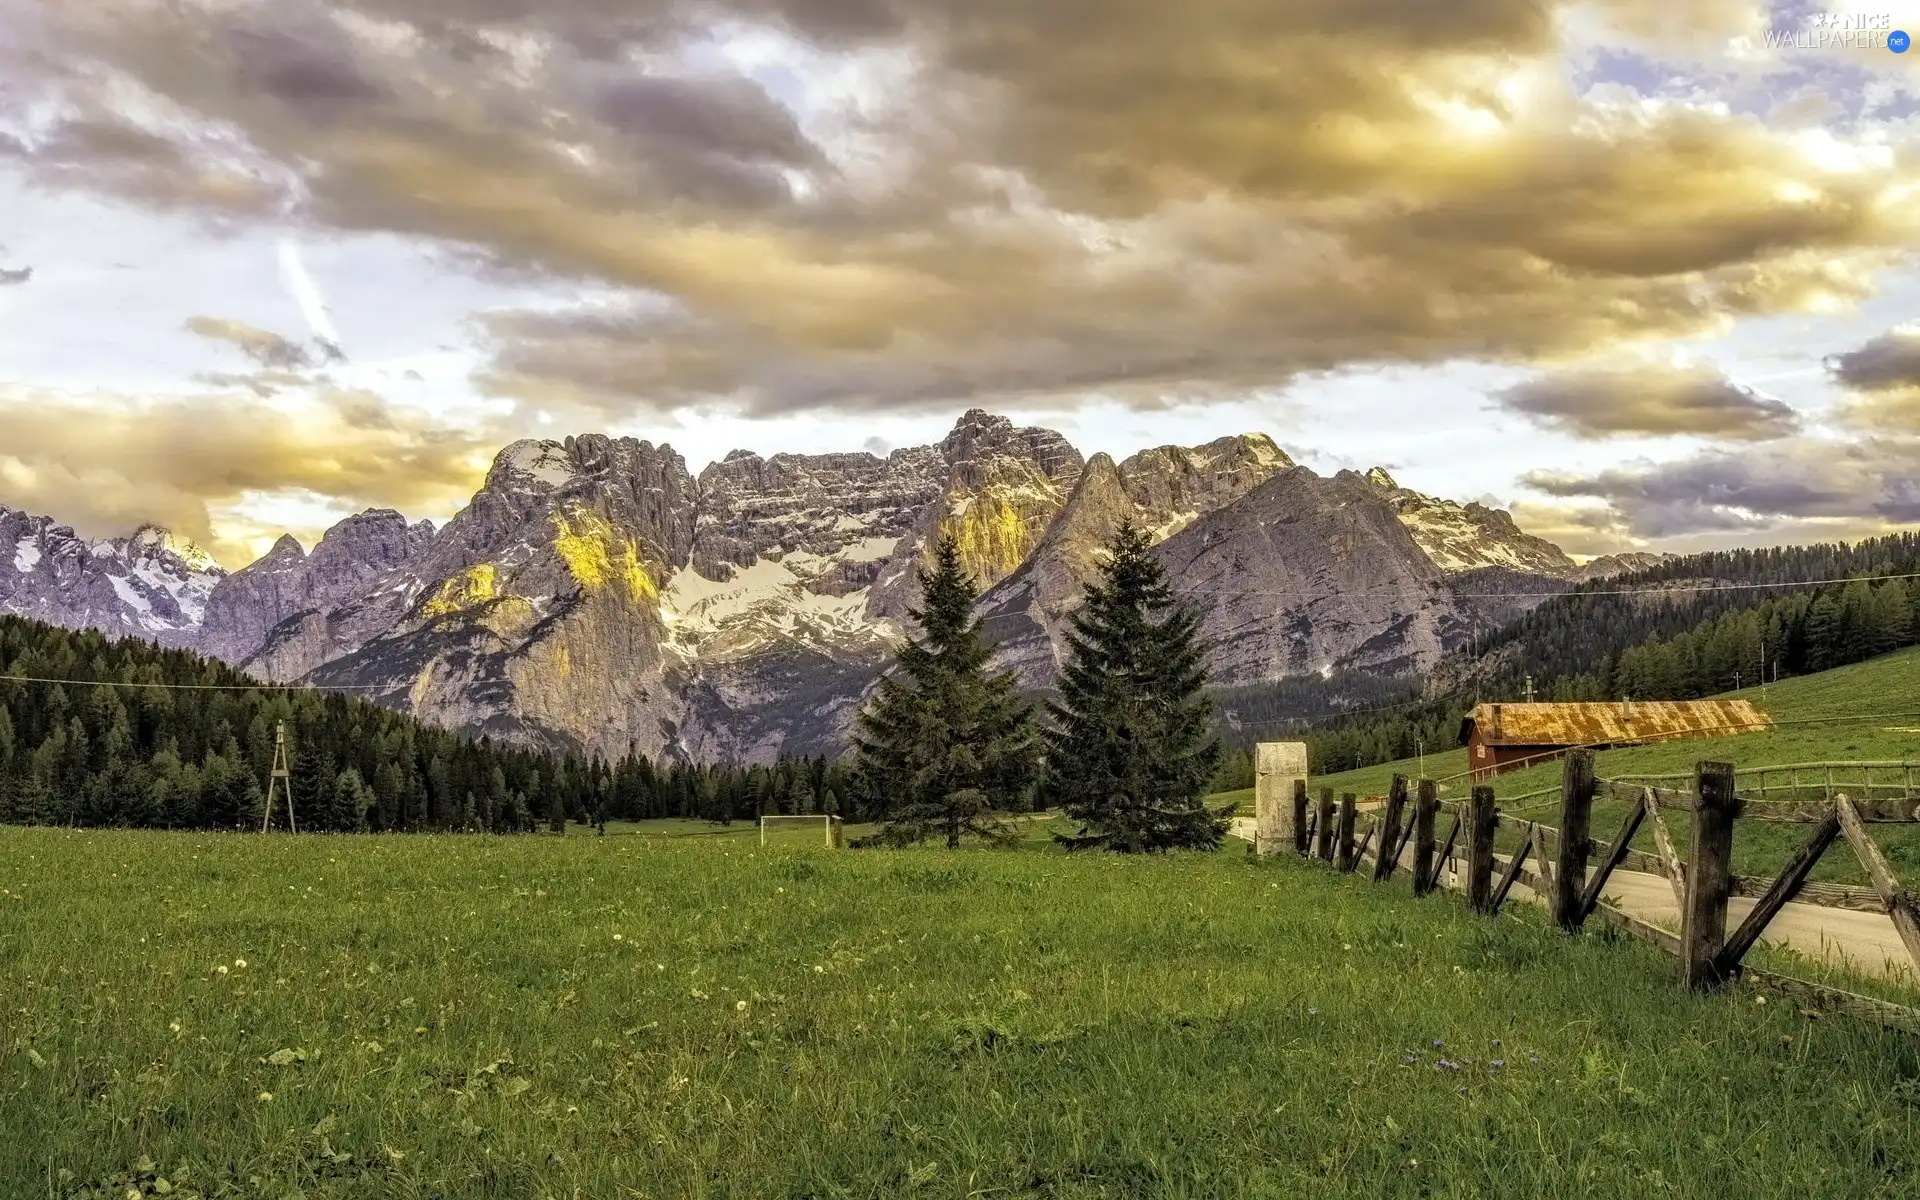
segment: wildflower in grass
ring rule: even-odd
[[[236,958],[233,965],[238,969],[245,969],[248,964],[244,958]]]
[[[223,976],[229,973],[229,969],[226,965],[222,964],[215,968],[216,973]]]
[[[1319,1010],[1315,1007],[1309,1007],[1308,1012],[1308,1016],[1315,1016],[1319,1015]]]
[[[1442,1039],[1434,1039],[1430,1044],[1435,1048],[1443,1047],[1444,1043]]]
[[[748,1010],[749,1005],[746,1000],[740,1000],[736,1002],[736,1011],[744,1012]]]
[[[1490,1060],[1489,1067],[1492,1070],[1503,1070],[1506,1065],[1505,1061],[1501,1059]]]
[[[273,1093],[267,1091],[263,1091],[258,1094],[257,1101],[261,1103],[267,1103],[272,1102],[274,1098]]]

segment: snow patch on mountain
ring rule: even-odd
[[[549,490],[575,479],[576,473],[563,444],[548,440],[525,439],[512,444],[499,456],[497,469],[504,469],[539,486],[537,490]]]
[[[16,570],[23,573],[32,571],[41,562],[42,554],[32,534],[21,537],[16,545],[13,561]]]
[[[839,561],[851,563],[868,563],[885,561],[894,551],[900,541],[899,537],[868,537],[847,546],[836,556]]]
[[[116,575],[108,575],[108,580],[113,590],[124,604],[145,618],[150,618],[154,615],[151,602],[136,589],[127,578]]]
[[[660,613],[668,631],[667,648],[686,660],[729,661],[784,643],[792,643],[831,653],[887,640],[891,625],[865,616],[867,589],[836,595],[817,593],[807,586],[815,568],[828,564],[821,557],[797,552],[777,559],[764,557],[743,568],[735,568],[729,580],[712,580],[689,565],[674,572],[661,596]],[[795,566],[809,570],[808,576],[796,572]]]
[[[1442,571],[1450,575],[1493,566],[1558,578],[1575,578],[1581,568],[1555,544],[1520,530],[1508,512],[1477,503],[1461,504],[1401,487],[1385,469],[1377,466],[1365,473],[1364,480],[1387,495],[1399,518],[1423,553]]]

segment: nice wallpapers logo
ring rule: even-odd
[[[1796,29],[1769,29],[1763,32],[1763,44],[1770,48],[1804,50],[1826,49],[1849,50],[1871,49],[1903,54],[1909,49],[1911,39],[1906,31],[1894,28],[1892,14],[1832,13],[1816,13],[1805,27]]]

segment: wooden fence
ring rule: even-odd
[[[1812,1007],[1864,1017],[1920,1035],[1920,1010],[1747,966],[1744,959],[1788,901],[1887,914],[1920,974],[1920,909],[1865,828],[1875,823],[1920,823],[1920,796],[1902,784],[1898,796],[1855,796],[1828,787],[1830,778],[1865,787],[1873,770],[1912,764],[1806,764],[1749,772],[1761,780],[1742,796],[1731,763],[1701,762],[1692,776],[1596,779],[1590,750],[1568,753],[1559,789],[1559,824],[1553,827],[1500,812],[1492,788],[1478,785],[1465,802],[1441,802],[1434,781],[1395,776],[1389,793],[1363,824],[1357,796],[1323,788],[1312,812],[1305,781],[1298,782],[1292,797],[1296,854],[1331,862],[1348,873],[1370,862],[1374,881],[1390,880],[1410,850],[1412,893],[1421,897],[1440,887],[1443,865],[1465,859],[1464,877],[1453,871],[1473,911],[1495,917],[1518,882],[1546,902],[1556,924],[1573,934],[1595,917],[1678,956],[1687,986],[1703,990],[1740,977]],[[1737,876],[1732,870],[1733,833],[1739,820],[1807,824],[1811,831],[1777,876]],[[1604,887],[1621,866],[1667,879],[1681,913],[1681,931],[1673,933],[1603,901]],[[1810,883],[1806,877],[1836,841],[1844,841],[1872,881],[1869,888]],[[1593,802],[1603,796],[1627,805],[1620,827],[1610,842],[1594,839],[1589,828]],[[1680,856],[1662,811],[1685,810],[1690,816],[1688,853]],[[1754,896],[1757,903],[1730,934],[1727,899],[1734,895]],[[1518,838],[1518,847],[1503,859],[1495,851],[1496,834],[1503,826]],[[1644,825],[1650,825],[1657,853],[1649,855],[1629,845]],[[1438,833],[1442,816],[1450,818],[1444,839]],[[1659,785],[1690,781],[1691,789]]]

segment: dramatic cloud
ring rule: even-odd
[[[313,366],[316,358],[309,350],[277,334],[250,326],[235,320],[196,316],[187,321],[186,327],[189,331],[204,337],[230,343],[264,367],[272,369],[291,370]]]
[[[1857,534],[1920,522],[1920,440],[1864,440],[1856,442],[1809,438],[1736,452],[1711,451],[1670,463],[1605,471],[1589,476],[1534,473],[1525,478],[1526,485],[1555,497],[1601,499],[1623,518],[1631,533],[1650,540],[1706,532],[1776,529],[1794,522],[1839,522]]]
[[[1838,406],[1837,415],[1843,423],[1855,428],[1899,436],[1920,438],[1920,326],[1903,326],[1871,340],[1856,350],[1828,358],[1826,365],[1836,381],[1853,392]]]
[[[1504,408],[1549,427],[1584,438],[1690,435],[1741,441],[1764,441],[1788,436],[1798,431],[1801,423],[1793,407],[1733,382],[1708,367],[1659,367],[1642,365],[1585,368],[1539,378],[1500,393],[1495,400]]]
[[[1883,392],[1920,388],[1920,327],[1892,331],[1874,339],[1858,349],[1829,358],[1827,366],[1838,382],[1850,388],[1866,392]]]
[[[418,413],[396,412],[373,394],[316,387],[295,403],[263,405],[255,397],[228,392],[153,398],[69,395],[0,385],[0,501],[35,512],[52,512],[89,535],[121,534],[141,521],[156,520],[199,541],[230,567],[246,563],[259,551],[242,529],[216,528],[209,511],[234,504],[249,495],[301,492],[338,499],[345,507],[389,506],[416,513],[451,513],[469,498],[506,433],[502,429],[450,430],[432,427]]]
[[[611,364],[553,352],[605,334],[607,317],[531,320],[531,345],[507,330],[487,387],[508,394],[585,393],[644,406],[695,396],[764,414],[1034,393],[1127,395],[1143,406],[1360,363],[1576,357],[1622,341],[1710,332],[1731,318],[1853,299],[1920,231],[1916,206],[1893,202],[1916,172],[1889,148],[1798,136],[1724,110],[1578,95],[1564,71],[1556,12],[1532,0],[1238,3],[1112,5],[986,0],[685,0],[633,18],[609,0],[494,1],[479,12],[424,0],[358,0],[333,10],[127,3],[50,9],[39,29],[45,90],[66,98],[95,96],[103,69],[167,107],[226,131],[227,159],[174,126],[104,126],[104,105],[40,137],[29,156],[62,182],[249,215],[290,178],[296,210],[333,228],[388,231],[474,246],[499,263],[630,288],[671,302]],[[1730,33],[1754,24],[1745,5],[1597,5],[1618,29]],[[210,189],[207,170],[254,171],[261,188]]]
[[[1151,412],[1223,395],[1243,398],[1360,367],[1498,364],[1547,372],[1495,398],[1508,411],[1585,439],[1677,435],[1748,444],[1672,463],[1534,480],[1560,503],[1541,513],[1582,544],[1788,520],[1898,521],[1911,500],[1912,342],[1882,339],[1834,361],[1839,423],[1860,440],[1802,440],[1794,408],[1701,371],[1607,368],[1638,344],[1722,335],[1750,317],[1843,310],[1872,294],[1920,243],[1920,135],[1894,114],[1913,101],[1913,62],[1877,55],[1844,97],[1755,50],[1751,39],[1790,16],[1739,0],[1271,0],[659,0],[341,0],[331,5],[122,0],[33,6],[0,36],[0,174],[267,236],[365,235],[551,290],[475,316],[484,361],[446,411],[496,413],[507,401],[600,426],[695,412],[858,420],[993,402],[1069,413],[1091,403]],[[210,397],[108,405],[108,471],[150,472],[192,512],[271,485],[395,505],[468,487],[473,433],[436,442],[421,414],[317,388],[301,375],[339,362],[337,346],[296,343],[234,320],[199,317],[188,328],[239,348],[260,370],[196,362]],[[41,395],[1,434],[16,490],[65,469],[64,429],[9,443],[73,403]],[[315,405],[309,450],[272,429],[271,405]],[[118,494],[70,476],[55,512]],[[171,438],[192,436],[217,448],[174,468]],[[1737,75],[1763,105],[1722,102],[1715,82]]]

